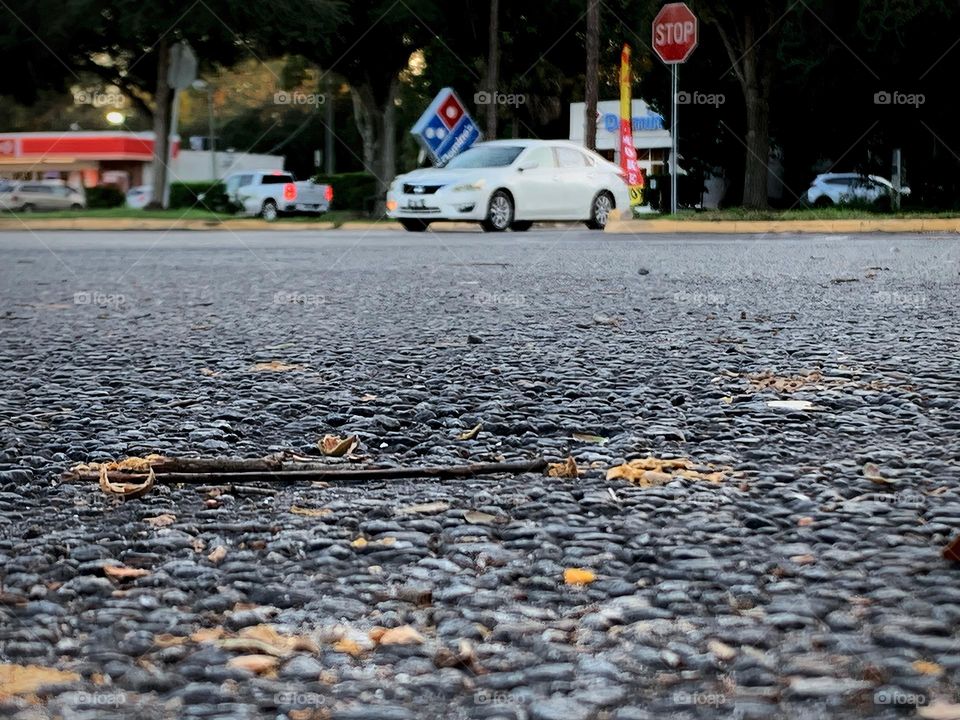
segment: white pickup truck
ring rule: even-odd
[[[323,214],[329,210],[333,197],[333,189],[330,185],[316,184],[312,180],[297,182],[291,174],[282,170],[251,170],[233,173],[224,178],[226,193],[229,199],[241,207],[240,213],[251,216],[259,216],[268,221],[275,221],[280,214]]]

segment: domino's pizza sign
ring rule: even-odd
[[[415,125],[411,131],[436,165],[444,165],[452,158],[472,145],[480,139],[481,133],[479,128],[467,112],[463,104],[452,88],[443,88]]]

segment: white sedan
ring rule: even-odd
[[[629,193],[621,170],[618,166],[572,142],[533,140],[499,140],[477,144],[455,157],[445,167],[421,169],[396,177],[387,194],[387,216],[398,220],[406,230],[418,232],[426,230],[430,223],[438,220],[479,222],[485,231],[496,232],[508,230],[525,231],[536,221],[583,221],[590,229],[602,229],[616,212],[629,213]]]

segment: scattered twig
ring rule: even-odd
[[[539,458],[531,461],[496,463],[482,463],[459,466],[443,466],[412,468],[387,467],[356,470],[343,470],[327,465],[318,464],[308,469],[268,469],[257,464],[262,461],[245,461],[232,459],[225,461],[204,461],[202,471],[197,465],[194,471],[169,471],[170,463],[158,463],[150,468],[156,483],[175,484],[195,484],[199,483],[222,484],[258,482],[285,483],[303,481],[329,481],[347,484],[383,480],[414,479],[418,478],[453,479],[500,473],[517,474],[532,472],[541,472],[547,468],[546,460]],[[111,482],[126,482],[142,480],[143,475],[117,471],[108,473],[103,472]],[[77,480],[95,480],[100,477],[100,473],[76,472],[68,477]]]

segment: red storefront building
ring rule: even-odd
[[[137,133],[117,131],[0,133],[0,178],[32,180],[56,178],[66,180],[69,184],[90,187],[101,185],[115,185],[125,190],[133,186],[151,183],[154,137],[152,132]],[[179,141],[174,141],[173,153],[175,158],[179,151]]]

